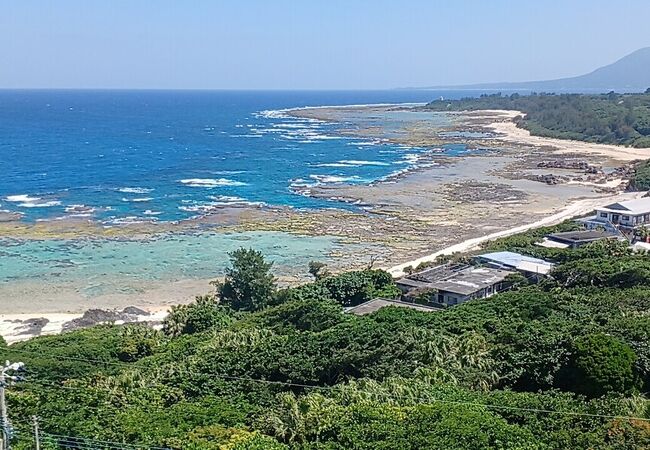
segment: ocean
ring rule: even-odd
[[[333,208],[349,209],[357,206],[333,199],[318,199],[306,195],[311,186],[338,183],[370,183],[415,167],[428,149],[402,146],[385,141],[339,133],[351,124],[292,118],[284,110],[297,107],[397,103],[423,103],[438,97],[457,98],[478,93],[394,90],[350,92],[264,91],[0,91],[0,213],[18,215],[24,223],[45,225],[67,218],[88,219],[107,229],[128,223],[180,221],[216,211],[225,206],[264,205],[306,209]],[[354,251],[331,236],[310,237],[274,232],[219,233],[212,230],[176,233],[166,232],[149,239],[92,237],[45,238],[36,236],[26,239],[8,234],[0,235],[0,300],[47,302],[48,292],[91,299],[104,295],[138,296],[157,283],[210,278],[222,272],[228,260],[227,252],[243,245],[262,250],[282,273],[304,273],[309,260],[325,260],[333,252]],[[380,124],[390,131],[391,116],[367,117],[363,126]],[[464,153],[464,146],[452,145],[439,150],[450,155]],[[2,312],[15,312],[15,303],[7,304]]]
[[[417,102],[426,102],[441,95],[454,99],[468,92],[394,91],[337,92],[169,91],[0,91],[0,209],[21,214],[24,221],[53,220],[68,217],[88,217],[108,225],[141,221],[175,221],[206,213],[224,205],[257,204],[288,206],[298,208],[348,207],[344,204],[300,195],[309,185],[335,183],[370,183],[417,164],[417,155],[425,149],[400,147],[383,142],[338,135],[337,129],[346,125],[287,117],[282,109],[309,106]],[[460,149],[448,148],[451,153]]]

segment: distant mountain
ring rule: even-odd
[[[542,81],[486,83],[456,86],[439,86],[426,89],[455,88],[453,89],[483,89],[526,90],[550,92],[579,92],[590,91],[607,92],[611,90],[622,92],[635,92],[644,91],[650,87],[650,46],[635,51],[613,63],[595,70],[587,74],[574,77]]]

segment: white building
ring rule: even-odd
[[[650,225],[650,197],[643,198],[615,203],[603,207],[597,208],[595,217],[591,218],[590,225],[593,225],[593,222],[607,224],[611,224],[624,227],[631,228],[643,225]]]
[[[545,276],[549,274],[553,267],[553,263],[537,258],[532,257],[509,251],[503,251],[499,252],[487,253],[476,256],[475,259],[478,263],[485,264],[489,266],[506,270],[516,270],[520,272],[528,278],[532,278],[536,277]]]

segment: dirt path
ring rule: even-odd
[[[554,225],[568,219],[586,214],[592,211],[597,207],[606,204],[639,198],[645,193],[635,192],[633,193],[624,193],[606,197],[585,199],[576,201],[554,214],[532,223],[527,224],[475,238],[472,238],[430,254],[398,265],[387,269],[389,273],[395,277],[399,277],[405,275],[403,271],[407,266],[416,267],[421,263],[434,261],[440,255],[448,255],[457,252],[465,252],[478,249],[481,244],[487,241],[498,238],[509,236],[535,228]]]

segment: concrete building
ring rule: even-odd
[[[401,301],[392,299],[385,299],[380,298],[371,300],[350,308],[344,312],[357,315],[364,315],[373,313],[385,307],[393,306],[394,307],[406,308],[424,312],[433,312],[438,311],[441,309],[429,306]]]
[[[431,305],[446,307],[459,304],[471,299],[488,297],[510,286],[505,280],[513,271],[492,267],[477,267],[461,264],[453,264],[437,266],[400,279],[396,283],[403,293],[405,298],[418,299],[427,299]]]
[[[562,232],[550,234],[545,237],[545,241],[549,241],[558,245],[551,245],[558,248],[572,248],[574,249],[593,242],[610,239],[617,240],[625,239],[621,235],[602,229],[592,229],[590,230],[583,230],[566,232]],[[549,245],[543,245],[544,241],[541,245],[546,246],[551,246]]]
[[[506,270],[515,270],[521,273],[528,278],[532,278],[536,277],[545,276],[550,272],[553,267],[553,263],[537,258],[532,257],[509,251],[487,253],[476,256],[475,259],[478,263],[486,265],[490,267],[498,268]]]

